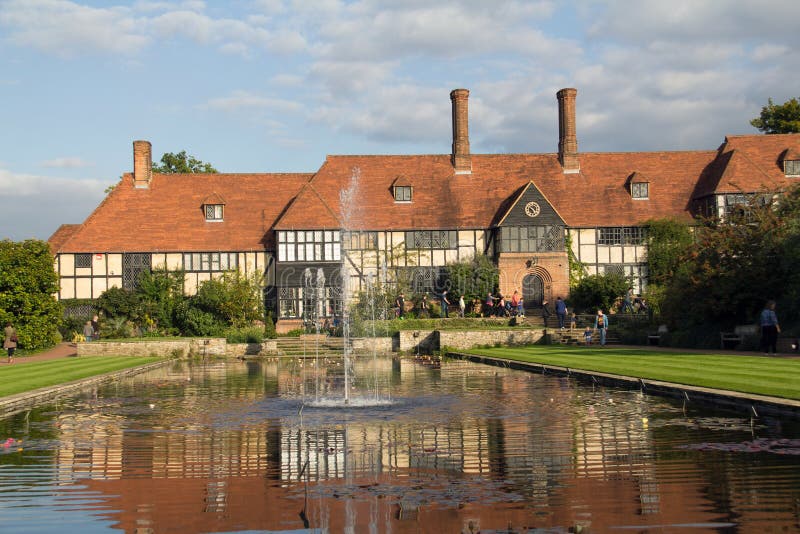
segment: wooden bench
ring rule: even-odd
[[[753,337],[757,336],[759,329],[758,325],[740,325],[735,327],[733,332],[720,332],[720,345],[722,350],[729,349],[735,349],[748,337]]]

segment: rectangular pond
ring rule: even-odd
[[[800,530],[800,438],[796,421],[720,412],[630,390],[594,387],[571,380],[459,361],[429,367],[410,359],[356,358],[351,406],[335,402],[343,380],[341,362],[290,359],[258,361],[174,362],[160,369],[93,388],[73,397],[0,418],[0,532],[292,532],[296,533],[691,532],[787,532]]]

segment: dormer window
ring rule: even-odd
[[[784,170],[785,176],[790,177],[800,177],[800,159],[795,159],[793,160],[784,160]]]
[[[413,189],[412,182],[406,177],[401,175],[394,180],[391,186],[391,190],[395,203],[412,203]]]
[[[636,182],[631,184],[631,197],[634,199],[649,199],[649,183],[645,182]]]
[[[627,184],[632,199],[639,200],[645,200],[649,199],[649,179],[640,172],[635,172],[628,177]]]
[[[221,204],[206,204],[205,207],[205,215],[206,221],[211,222],[219,222],[223,221],[224,206]]]
[[[220,195],[214,192],[203,200],[202,204],[206,222],[223,222],[225,201]]]
[[[412,202],[412,186],[394,186],[394,196],[395,202]]]

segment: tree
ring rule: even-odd
[[[58,327],[63,317],[62,305],[52,296],[58,291],[58,276],[53,267],[53,258],[48,243],[38,240],[28,240],[21,242],[2,240],[0,244],[0,323],[11,322],[17,330],[20,346],[27,349],[38,349],[54,345],[59,339]]]
[[[799,202],[781,207],[787,197],[781,197],[776,205],[773,194],[749,196],[747,202],[721,219],[712,219],[696,229],[694,246],[687,248],[681,256],[667,286],[661,311],[667,321],[679,328],[687,330],[698,328],[712,330],[753,323],[765,300],[787,294],[791,289],[789,282],[793,266],[784,262],[785,245],[790,225],[786,222],[797,218]]]
[[[679,266],[682,256],[692,243],[693,239],[689,226],[683,222],[671,219],[650,220],[646,223],[647,233],[647,247],[648,279],[649,283],[664,284],[670,280]]]
[[[619,297],[625,294],[631,283],[629,278],[620,273],[607,273],[585,276],[570,290],[570,299],[575,309],[584,312],[594,313],[598,308],[608,312]]]
[[[176,154],[174,153],[164,153],[161,159],[161,165],[154,163],[151,169],[155,172],[165,174],[188,173],[216,173],[220,172],[210,164],[197,159],[193,156],[187,155],[186,151],[182,151]]]
[[[473,258],[446,265],[447,278],[454,294],[450,297],[456,299],[462,294],[467,302],[476,299],[483,299],[488,292],[493,292],[499,283],[499,270],[488,256],[480,254],[473,257]]]
[[[763,107],[759,118],[751,119],[750,124],[765,133],[770,134],[796,133],[800,132],[800,102],[797,98],[793,98],[781,105],[774,104],[771,98],[768,98],[768,105]]]

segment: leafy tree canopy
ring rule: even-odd
[[[152,167],[152,171],[164,174],[189,173],[218,173],[219,171],[210,164],[202,161],[191,155],[187,155],[186,151],[182,151],[177,153],[164,153],[161,159],[161,164],[154,163]]]
[[[768,101],[768,105],[763,107],[760,116],[750,121],[750,124],[765,133],[770,134],[797,133],[800,132],[800,102],[797,98],[793,98],[782,104],[774,104],[771,98]]]
[[[48,243],[38,240],[28,240],[21,242],[2,240],[0,244],[0,323],[10,322],[16,327],[21,347],[28,349],[46,348],[59,341],[58,327],[62,319],[63,313],[61,305],[52,295],[58,291],[58,277],[53,266],[53,259]]]

